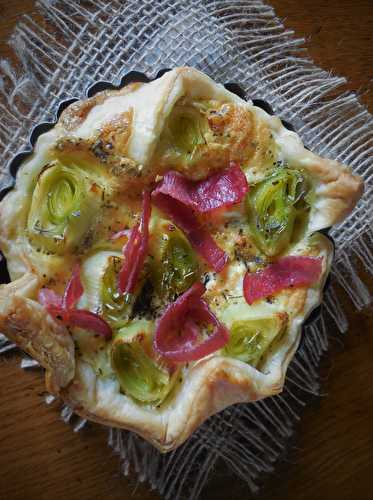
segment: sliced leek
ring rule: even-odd
[[[129,294],[122,294],[118,288],[118,276],[123,262],[123,258],[116,256],[111,256],[108,260],[106,268],[102,278],[101,289],[101,297],[103,309],[103,316],[114,329],[118,329],[124,326],[128,322],[134,302],[134,296]]]
[[[112,347],[112,367],[118,379],[122,392],[137,401],[144,404],[149,404],[157,406],[163,403],[175,385],[180,375],[179,370],[175,369],[171,370],[157,362],[152,356],[151,341],[155,322],[143,320],[134,320],[131,324],[121,329],[114,339]]]
[[[119,250],[115,250],[110,243],[106,247],[107,249],[94,252],[83,261],[81,271],[81,277],[84,288],[84,293],[79,302],[79,307],[99,313],[110,325],[113,330],[117,331],[128,323],[133,307],[135,296],[130,296],[120,293],[118,286],[118,276],[123,260],[123,253]],[[104,243],[101,247],[105,248]]]
[[[286,322],[282,320],[281,316],[277,315],[272,317],[253,319],[237,320],[232,323],[230,330],[230,338],[228,343],[222,351],[227,356],[235,358],[256,367],[276,337],[278,337],[283,333]]]
[[[283,167],[275,168],[273,173],[250,189],[246,199],[246,205],[250,230],[255,242],[262,252],[269,256],[277,255],[292,243],[304,229],[309,211],[311,191],[309,183],[304,173],[296,170]]]
[[[27,224],[27,230],[28,236],[33,246],[42,251],[62,255],[68,252],[76,252],[87,234],[90,228],[101,202],[103,189],[89,173],[75,165],[71,167],[56,161],[45,167],[39,175],[33,193]]]
[[[157,230],[151,241],[151,250],[152,258],[150,264],[150,277],[156,293],[162,300],[172,300],[189,288],[199,278],[199,272],[198,263],[194,251],[182,232],[173,225],[168,222],[164,222],[158,225]]]
[[[207,118],[200,110],[190,105],[177,104],[174,108],[169,118],[161,140],[169,156],[169,160],[174,160],[183,164],[193,163],[198,157],[201,146],[206,144],[205,136],[209,129]]]

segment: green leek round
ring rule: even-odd
[[[76,251],[86,235],[101,201],[102,189],[84,170],[74,165],[70,167],[56,161],[45,167],[39,175],[34,190],[27,223],[27,230],[29,238],[34,247],[44,252],[62,255],[68,252]]]
[[[250,230],[256,244],[262,252],[269,256],[277,255],[293,242],[304,228],[309,210],[310,190],[309,184],[304,174],[299,171],[283,167],[279,167],[269,176],[250,189],[246,199],[246,205]]]
[[[226,356],[235,358],[256,367],[276,337],[278,337],[284,331],[285,321],[276,316],[267,318],[239,320],[233,322],[230,329],[230,338],[228,344],[224,347],[223,352]]]
[[[123,259],[120,257],[114,256],[110,256],[108,260],[106,268],[102,278],[101,289],[101,298],[103,310],[103,316],[114,329],[118,329],[126,325],[129,319],[132,310],[134,299],[133,295],[121,293],[118,288],[118,276],[122,265]]]
[[[135,320],[126,327],[121,329],[114,339],[112,349],[112,366],[119,382],[122,392],[140,403],[158,406],[163,403],[173,388],[180,375],[178,368],[171,371],[156,361],[150,354],[152,352],[151,345],[154,323],[146,320]]]
[[[179,229],[167,223],[162,226],[158,239],[152,241],[152,253],[153,258],[151,262],[151,279],[156,293],[161,299],[168,300],[172,300],[189,288],[199,278],[199,272],[198,263],[194,251],[188,241]]]

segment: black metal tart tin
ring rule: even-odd
[[[11,175],[11,182],[0,188],[0,202],[14,186],[17,172],[24,160],[31,154],[39,136],[47,132],[55,126],[63,111],[71,104],[78,101],[78,98],[72,98],[60,102],[53,122],[43,122],[35,126],[32,131],[29,139],[29,143],[26,149],[17,154],[8,164],[8,168]],[[155,76],[149,77],[144,73],[134,70],[127,73],[122,77],[118,85],[105,81],[99,81],[90,86],[86,91],[86,98],[90,98],[99,92],[106,90],[117,90],[131,83],[138,82],[148,83],[161,77],[167,72],[171,70],[170,68],[163,68],[157,72]],[[228,90],[245,100],[247,99],[245,91],[238,83],[233,82],[229,82],[223,85]],[[4,256],[0,253],[0,283],[8,283],[10,280]],[[252,99],[253,104],[267,112],[269,114],[273,116],[274,112],[270,104],[265,99]],[[312,312],[303,326],[315,320],[320,314],[321,306],[317,306]],[[294,126],[288,121],[281,119],[283,126],[290,130],[295,131]],[[329,229],[320,231],[332,242],[334,248],[334,242],[328,233]],[[328,276],[324,288],[324,292],[329,284],[330,278]]]

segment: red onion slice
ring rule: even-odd
[[[170,197],[191,208],[199,213],[205,213],[219,208],[228,207],[238,203],[243,199],[249,188],[245,175],[237,163],[231,162],[228,168],[212,175],[206,179],[199,181],[193,181],[174,171],[169,171],[158,185],[154,191],[154,195],[161,193]]]
[[[123,229],[111,235],[110,240],[116,240],[124,237],[129,238],[131,233],[131,230],[129,229]]]
[[[110,339],[112,335],[111,329],[107,322],[98,315],[90,311],[86,310],[71,309],[67,312],[67,316],[65,320],[68,325],[77,327],[89,330],[94,332],[105,337],[106,339]]]
[[[214,271],[219,272],[225,267],[229,259],[228,255],[217,245],[208,231],[200,223],[194,214],[192,210],[178,201],[170,197],[159,192],[153,192],[153,203],[173,221],[176,225],[180,227],[187,237],[193,247],[204,259]]]
[[[124,256],[124,262],[119,274],[119,289],[121,293],[133,293],[137,284],[139,276],[144,264],[148,249],[149,231],[149,223],[151,212],[150,192],[144,190],[143,197],[143,203],[142,214],[140,224],[136,224],[131,230],[128,241],[123,250]]]
[[[63,297],[60,296],[52,290],[43,287],[39,292],[38,297],[39,302],[46,308],[50,315],[69,326],[75,326],[93,331],[110,340],[112,333],[110,326],[98,315],[90,311],[75,309],[75,305],[84,292],[84,289],[80,279],[80,269],[78,264],[74,268],[72,275],[66,286]]]
[[[80,277],[80,267],[77,263],[74,267],[72,275],[70,279],[67,284],[64,292],[62,305],[63,309],[68,310],[74,307],[84,292],[84,289]]]
[[[321,274],[322,268],[322,258],[299,256],[288,256],[279,259],[262,270],[255,273],[246,273],[243,284],[243,290],[246,301],[249,305],[258,300],[273,295],[286,288],[309,286],[317,282]]]
[[[209,309],[207,303],[201,299],[205,289],[201,282],[197,282],[174,302],[168,306],[163,315],[158,322],[154,338],[154,349],[163,357],[168,360],[175,362],[186,362],[198,360],[212,353],[221,348],[228,342],[229,336],[228,330],[222,325],[216,317]],[[198,333],[200,333],[202,325],[213,325],[213,332],[204,340],[198,343]]]
[[[52,307],[58,309],[62,309],[63,304],[63,300],[62,297],[52,290],[51,290],[47,288],[43,288],[39,290],[38,298],[39,302],[46,307]]]
[[[55,317],[59,316],[59,317],[63,318],[65,311],[63,308],[63,298],[52,290],[46,288],[42,288],[39,292],[38,297],[39,302],[43,305],[52,316]]]

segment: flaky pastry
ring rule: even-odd
[[[45,367],[47,390],[58,395],[80,415],[105,424],[135,431],[164,452],[176,448],[209,416],[235,403],[253,401],[281,392],[287,368],[298,346],[303,322],[320,301],[333,254],[331,241],[318,231],[342,220],[350,213],[362,193],[362,180],[336,161],[324,159],[306,149],[296,133],[285,128],[280,119],[247,102],[193,68],[177,68],[149,83],[135,83],[118,90],[102,92],[89,99],[75,103],[65,110],[54,128],[39,137],[32,154],[20,165],[15,186],[0,203],[0,247],[7,261],[11,282],[0,286],[0,330]]]

